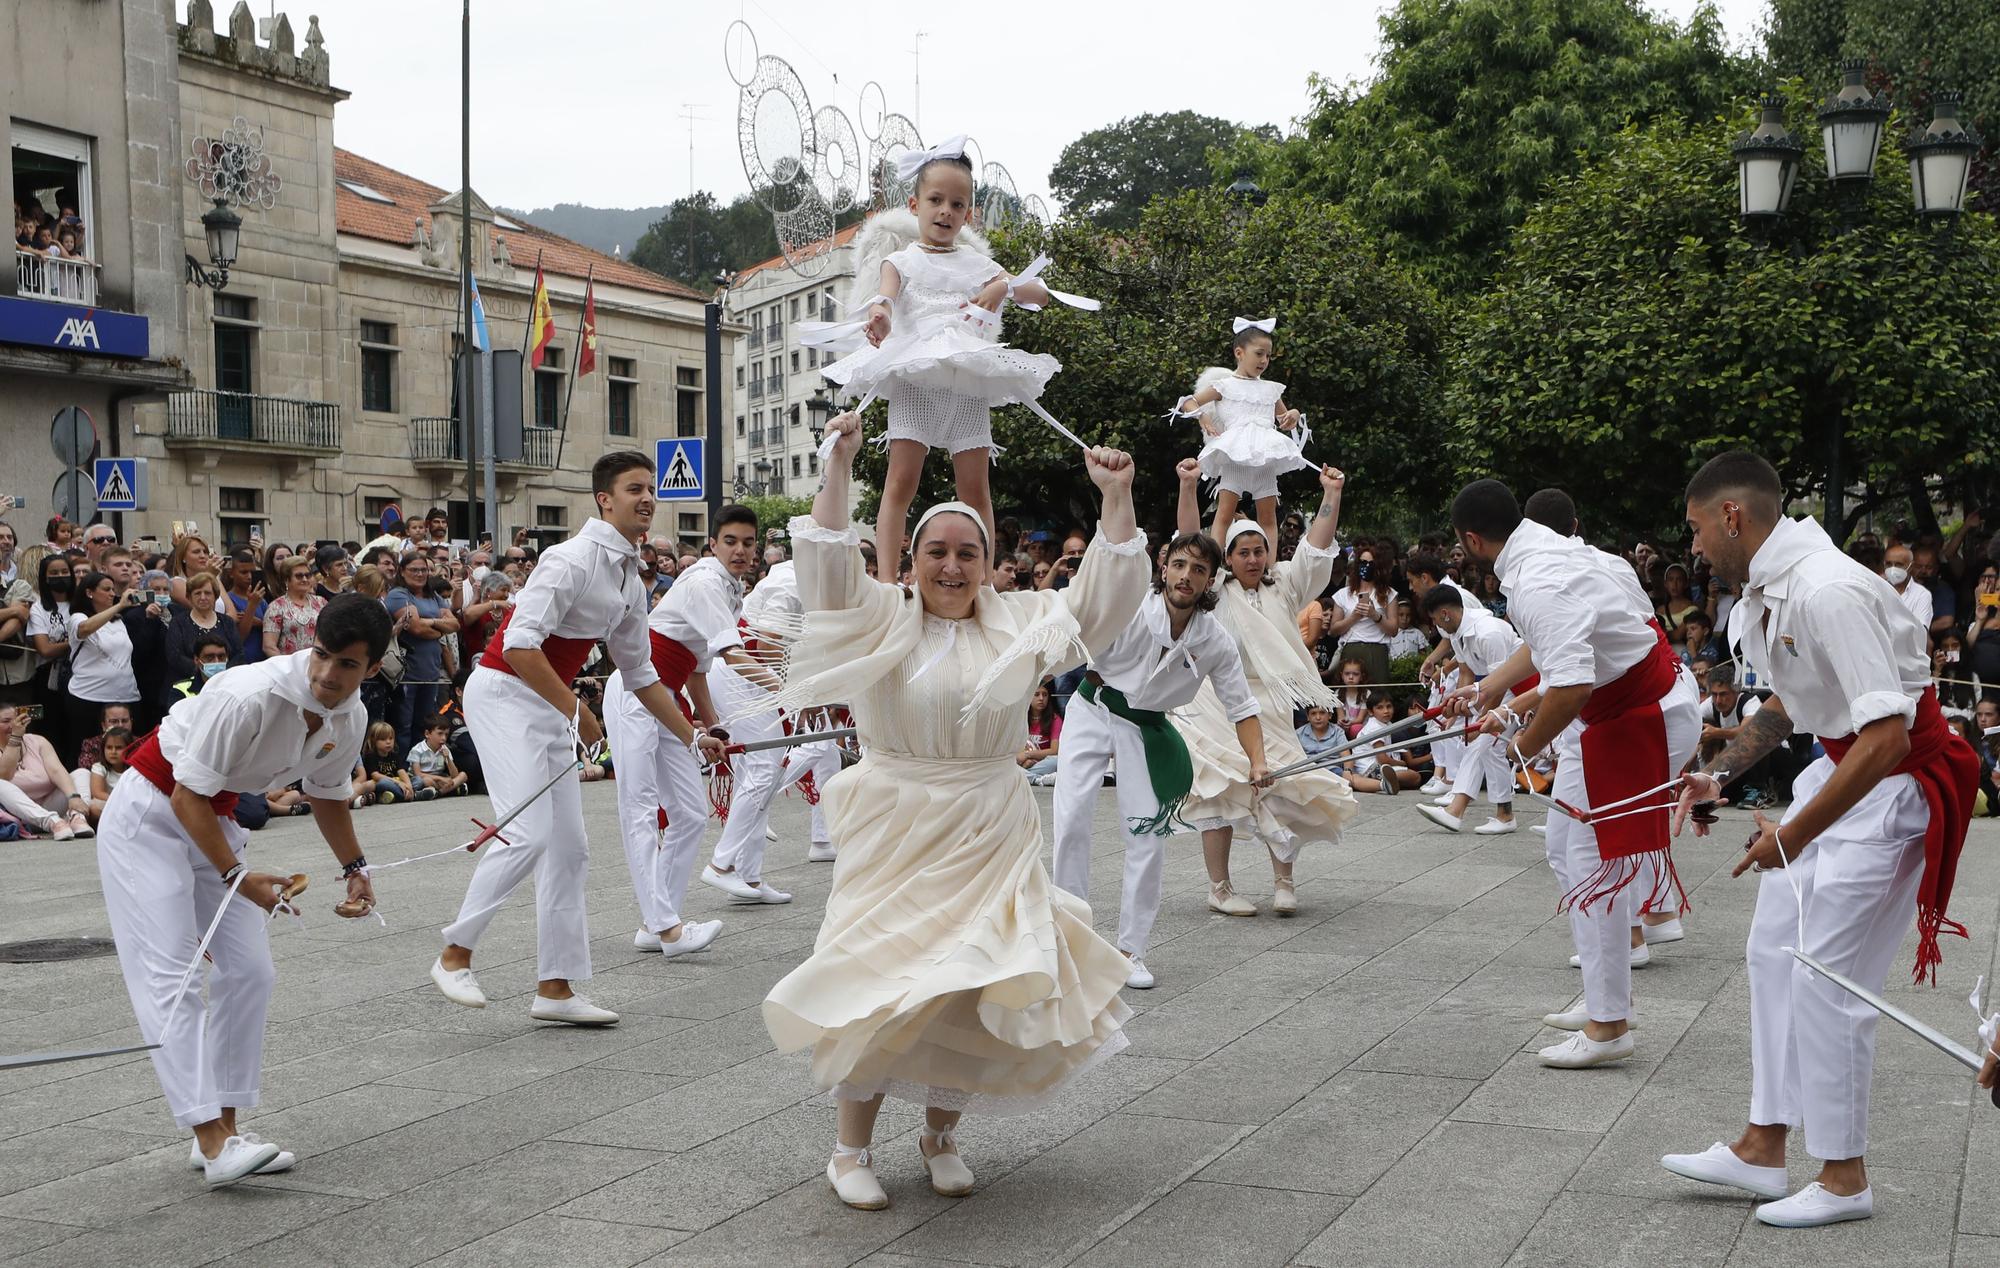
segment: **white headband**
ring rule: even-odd
[[[1240,334],[1249,329],[1255,329],[1269,335],[1274,333],[1277,320],[1275,316],[1270,318],[1255,320],[1239,317],[1234,318],[1232,334]]]
[[[962,159],[968,138],[965,134],[958,134],[928,149],[910,150],[899,155],[896,161],[897,180],[902,181],[912,179],[927,163],[941,159]]]
[[[1246,519],[1237,519],[1229,525],[1225,540],[1225,553],[1232,548],[1235,540],[1245,532],[1253,532],[1265,537],[1267,548],[1270,544],[1269,538],[1265,535],[1261,525],[1255,521]]]
[[[991,544],[988,539],[985,521],[978,511],[963,502],[953,501],[934,505],[920,517],[911,535],[912,550],[919,540],[926,523],[943,513],[957,513],[970,518],[975,525],[990,558],[992,551]]]

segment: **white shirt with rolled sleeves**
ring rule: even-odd
[[[1924,840],[1931,813],[1923,791],[1907,773],[1883,778],[1809,843],[1792,840],[1782,829],[1816,798],[1836,769],[1831,757],[1821,756],[1798,775],[1778,840],[1791,853],[1790,864],[1761,877],[1746,953],[1751,999],[1752,1079],[1749,1121],[1803,1124],[1806,1150],[1818,1158],[1851,1158],[1866,1154],[1875,1029],[1872,1009],[1802,973],[1787,950],[1794,945],[1872,990],[1881,990],[1912,920],[1925,862]],[[1742,596],[1731,613],[1729,636],[1742,661],[1773,687],[1797,730],[1828,737],[1846,736],[1886,717],[1913,723],[1918,700],[1930,684],[1925,630],[1887,582],[1841,552],[1815,520],[1783,520],[1751,559]]]
[[[738,620],[745,607],[743,585],[716,559],[709,555],[681,573],[668,593],[653,607],[649,622],[651,630],[686,647],[696,657],[696,671],[706,674],[712,670],[714,660],[729,649],[743,645]]]
[[[1259,714],[1258,703],[1249,688],[1235,640],[1210,611],[1193,612],[1178,641],[1172,637],[1170,615],[1164,595],[1154,592],[1143,600],[1138,612],[1109,650],[1090,664],[1107,686],[1117,689],[1132,708],[1166,712],[1193,702],[1205,676],[1210,679],[1231,723]]]
[[[742,600],[743,616],[754,626],[768,615],[784,618],[804,619],[804,605],[799,593],[794,561],[786,560],[773,565],[767,574]]]
[[[614,665],[624,673],[626,686],[635,692],[659,680],[651,662],[647,624],[647,594],[638,574],[638,548],[603,519],[593,516],[575,536],[543,551],[527,583],[517,592],[502,644],[505,650],[540,649],[548,637],[603,640]]]
[[[1493,568],[1508,599],[1508,617],[1529,647],[1543,689],[1582,685],[1597,688],[1613,682],[1651,653],[1658,637],[1650,623],[1654,615],[1635,586],[1620,579],[1606,554],[1534,522],[1523,519],[1496,558]]]
[[[1797,729],[1832,738],[1854,734],[1871,722],[1891,715],[1914,721],[1917,701],[1931,684],[1926,630],[1889,583],[1839,551],[1817,521],[1789,519],[1780,523],[1751,560],[1743,597],[1732,610],[1729,637],[1740,658],[1774,689]]]
[[[308,674],[312,648],[232,669],[207,681],[200,693],[176,704],[159,728],[159,746],[179,785],[206,797],[223,792],[260,793],[299,781],[306,796],[344,800],[350,795],[349,781],[367,729],[367,715],[358,692],[330,711],[312,696]],[[304,711],[323,716],[323,723],[309,733]]]

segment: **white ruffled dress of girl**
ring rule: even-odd
[[[1274,409],[1284,393],[1284,384],[1269,379],[1244,377],[1230,370],[1219,367],[1204,372],[1196,386],[1196,392],[1212,387],[1221,398],[1204,407],[1216,421],[1220,432],[1208,439],[1198,457],[1203,477],[1256,499],[1277,497],[1277,477],[1293,470],[1317,470],[1317,464],[1303,456],[1300,444],[1277,428]]]

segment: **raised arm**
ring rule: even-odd
[[[1321,466],[1319,474],[1322,491],[1322,502],[1304,539],[1319,550],[1327,550],[1333,545],[1338,525],[1341,500],[1345,479],[1344,473],[1331,465]]]
[[[1177,532],[1181,534],[1195,534],[1201,531],[1199,496],[1200,467],[1197,459],[1188,458],[1180,461],[1176,468],[1179,484],[1176,524]]]
[[[853,459],[861,444],[861,415],[850,410],[833,418],[827,427],[836,442],[822,468],[822,483],[814,498],[811,516],[796,519],[791,523],[796,559],[796,572],[802,606],[808,611],[860,607],[873,582],[867,575],[859,547],[859,539],[851,527],[847,509]],[[894,570],[894,553],[886,555],[888,569]]]
[[[1095,447],[1085,453],[1086,471],[1104,496],[1097,532],[1071,585],[1051,600],[1067,604],[1079,624],[1079,639],[1094,656],[1108,649],[1130,622],[1145,594],[1151,568],[1144,536],[1138,532],[1131,496],[1134,462],[1128,453]]]

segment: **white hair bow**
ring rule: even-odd
[[[898,181],[911,179],[929,162],[940,159],[954,159],[963,157],[968,137],[964,134],[959,134],[927,149],[906,151],[898,156],[896,169]]]
[[[1245,330],[1254,328],[1268,335],[1274,333],[1277,322],[1276,316],[1258,321],[1241,317],[1236,317],[1233,322],[1232,334],[1242,334]]]

